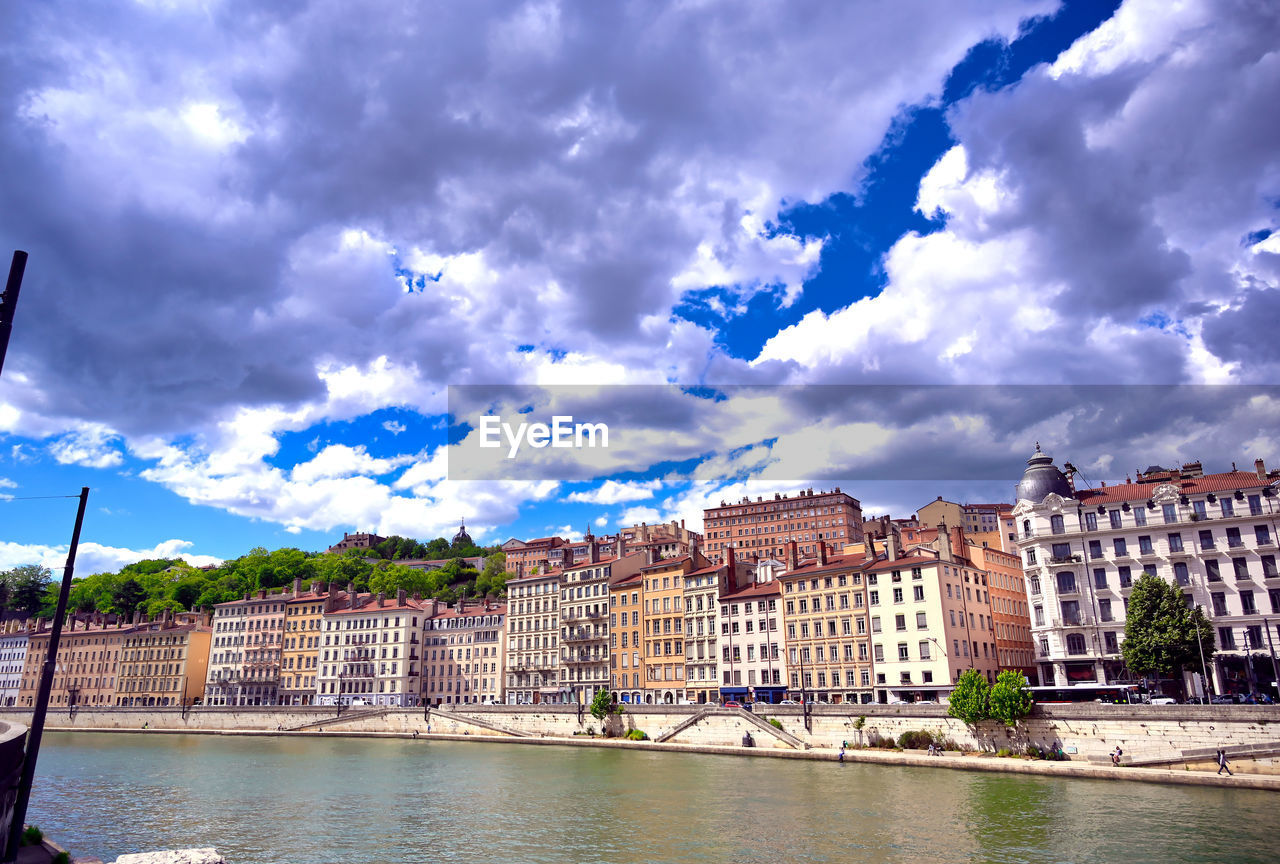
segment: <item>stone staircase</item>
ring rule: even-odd
[[[658,743],[667,742],[685,730],[712,716],[723,716],[743,719],[761,731],[783,742],[794,749],[801,750],[811,749],[809,745],[793,735],[777,728],[752,712],[739,708],[727,708],[716,706],[701,709],[654,739]]]
[[[286,728],[282,731],[303,731],[311,729],[319,729],[334,725],[338,725],[355,721],[369,719],[387,714],[400,709],[392,707],[382,707],[369,710],[358,710],[347,709],[341,715]]]
[[[460,722],[503,735],[520,738],[528,738],[533,737],[531,733],[516,730],[488,720],[483,719],[475,715],[466,713],[456,710],[436,710],[435,713],[442,717],[446,717],[456,722]]]

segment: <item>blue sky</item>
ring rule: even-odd
[[[23,168],[1,176],[0,247],[32,254],[0,396],[0,565],[62,561],[74,502],[26,499],[93,488],[82,569],[113,569],[145,554],[233,557],[256,545],[322,549],[348,529],[447,537],[461,518],[485,542],[677,518],[699,526],[702,507],[736,496],[841,484],[869,513],[906,514],[933,498],[1006,500],[1034,441],[1109,481],[1150,462],[1203,459],[1212,470],[1276,453],[1277,403],[1271,391],[1224,388],[1220,397],[1175,400],[1181,423],[1152,423],[1113,398],[1046,407],[1041,394],[1012,408],[992,399],[922,411],[917,399],[830,405],[804,385],[1270,385],[1280,362],[1267,322],[1279,318],[1280,124],[1271,105],[1280,77],[1278,12],[1226,2],[1126,3],[818,4],[799,16],[785,3],[575,7],[542,0],[434,10],[387,1],[357,27],[323,3],[256,12],[249,28],[233,4],[46,4],[20,9],[0,54],[0,160]],[[599,396],[598,409],[629,423],[642,451],[478,484],[449,479],[447,388],[465,385],[782,385],[768,400],[715,407],[684,398],[627,407],[624,388]],[[921,463],[964,480],[918,480]]]

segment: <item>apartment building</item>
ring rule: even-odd
[[[641,639],[645,580],[643,571],[613,581],[609,587],[610,690],[619,703],[638,704],[644,702],[646,676],[644,669],[645,646]]]
[[[683,555],[675,558],[656,560],[640,570],[643,591],[641,595],[642,647],[641,660],[645,674],[641,677],[644,702],[652,704],[673,704],[685,698],[685,576],[697,568],[691,555]],[[651,557],[657,558],[655,549]]]
[[[785,550],[786,569],[776,579],[781,585],[785,634],[788,696],[835,703],[869,703],[873,699],[868,585],[864,584],[863,569],[870,561],[863,553],[831,555],[824,544],[818,544],[815,558],[798,561],[797,541],[790,541]],[[737,621],[726,620],[726,610],[721,603],[721,654],[727,637],[734,634],[734,627],[745,636],[748,623],[758,627],[758,606],[755,616]]]
[[[427,651],[425,697],[429,706],[503,702],[507,605],[502,603],[459,600],[454,607],[437,608],[426,621],[425,646]]]
[[[556,570],[507,580],[508,608],[506,622],[506,701],[513,704],[565,703],[568,698],[560,686],[560,603],[561,571]]]
[[[729,547],[725,551],[723,563],[712,562],[691,571],[685,577],[685,699],[694,704],[714,704],[721,701],[720,653],[718,646],[720,628],[720,597],[722,586],[750,584],[752,568],[745,562],[739,561],[733,548]]]
[[[990,600],[989,575],[963,554],[965,547],[956,542],[963,532],[941,524],[936,532],[937,551],[919,546],[899,554],[891,537],[886,554],[864,568],[872,641],[876,702],[937,701],[946,697],[960,674],[974,668],[993,683],[1000,667]]]
[[[358,594],[349,589],[345,603],[322,614],[322,642],[319,649],[316,702],[323,705],[350,704],[359,701],[369,705],[412,707],[420,704],[423,688],[421,651],[424,622],[436,607],[417,598],[409,598],[402,589],[391,599],[385,594]]]
[[[132,626],[119,619],[112,623],[110,617],[95,613],[87,618],[69,616],[63,628],[55,660],[55,668],[49,704],[51,708],[76,706],[91,707],[105,707],[115,704],[119,658],[124,638],[132,631]],[[18,707],[33,707],[38,689],[42,668],[49,651],[50,632],[44,622],[37,620],[37,628],[29,634],[29,640],[17,702]]]
[[[1274,678],[1269,654],[1272,643],[1280,640],[1280,630],[1267,631],[1269,616],[1280,614],[1280,577],[1276,564],[1278,471],[1268,473],[1262,460],[1255,461],[1254,470],[1205,474],[1200,462],[1185,463],[1179,468],[1150,467],[1121,484],[1076,490],[1073,480],[1037,447],[1018,486],[1014,515],[1026,578],[1041,680],[1047,684],[1132,682],[1121,655],[1127,600],[1134,578],[1148,572],[1179,586],[1189,604],[1201,606],[1214,625],[1218,652],[1205,666],[1215,692],[1242,693],[1270,690]],[[1184,684],[1190,693],[1199,691],[1198,674],[1188,670]]]
[[[12,619],[4,622],[0,635],[0,707],[11,707],[17,704],[23,676],[23,670],[29,643],[29,624],[26,620]]]
[[[211,620],[213,634],[203,703],[214,706],[235,706],[245,704],[242,677],[247,621],[247,596],[240,600],[215,604]]]
[[[722,631],[718,644],[720,655],[720,698],[725,701],[778,703],[785,697],[789,681],[785,659],[781,582],[774,580],[742,582],[729,578],[728,567],[719,580],[718,601]]]
[[[302,706],[314,704],[318,691],[318,670],[324,614],[340,608],[346,601],[353,589],[339,590],[337,584],[312,583],[307,591],[303,593],[300,579],[295,581],[293,597],[286,601],[280,670],[279,701],[281,705]]]
[[[720,506],[704,510],[705,554],[716,560],[723,560],[727,549],[734,548],[740,561],[755,557],[781,557],[786,543],[795,541],[801,555],[816,556],[820,545],[825,544],[840,554],[847,544],[861,542],[863,538],[863,520],[859,501],[836,487],[830,491],[814,492],[811,488],[790,496],[777,493],[770,499],[758,496],[754,502],[748,496],[733,505],[722,501]]]
[[[187,706],[199,703],[203,698],[211,646],[212,631],[205,616],[197,613],[180,613],[176,616],[166,611],[158,620],[139,622],[122,638],[115,703],[119,706]]]
[[[624,553],[622,557],[602,558],[597,543],[593,542],[588,546],[587,561],[565,568],[561,586],[561,686],[572,694],[572,700],[581,703],[589,702],[597,691],[610,688],[609,626],[609,584],[635,574],[647,563],[644,554],[636,552],[627,553],[623,540],[619,545]]]

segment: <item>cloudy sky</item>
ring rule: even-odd
[[[1210,471],[1279,458],[1280,377],[1280,111],[1280,6],[1263,0],[893,2],[437,3],[238,2],[155,0],[109,4],[49,1],[10,9],[0,47],[0,250],[31,253],[0,393],[0,566],[62,559],[75,507],[62,495],[93,487],[81,572],[117,567],[142,555],[235,556],[256,545],[324,548],[346,529],[447,537],[461,518],[485,542],[681,517],[700,527],[702,506],[743,495],[840,484],[873,513],[907,514],[934,497],[1007,500],[1035,440],[1100,483],[1147,465],[1202,458]],[[475,481],[452,476],[445,443],[474,435],[448,402],[460,385],[573,385],[524,406],[605,415],[629,434],[630,448]]]

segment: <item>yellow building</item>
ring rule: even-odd
[[[95,615],[87,620],[70,617],[62,632],[57,654],[49,705],[53,708],[64,706],[104,707],[115,704],[119,655],[124,637],[133,629],[122,620],[108,626],[105,616]],[[37,631],[31,634],[17,704],[20,708],[34,706],[43,665],[49,649],[50,633],[47,622],[37,620]]]
[[[166,612],[159,620],[136,624],[122,639],[115,704],[121,706],[176,706],[196,704],[202,700],[209,657],[212,632],[206,618],[196,613],[181,613],[175,617]]]
[[[280,705],[314,705],[317,691],[317,667],[324,614],[333,611],[346,602],[348,595],[334,583],[325,586],[321,583],[312,583],[309,591],[302,593],[300,580],[296,580],[293,599],[286,601],[280,681]]]

